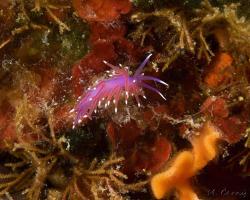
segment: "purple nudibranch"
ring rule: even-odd
[[[150,76],[145,76],[142,72],[143,68],[147,63],[152,55],[153,54],[149,54],[146,58],[140,65],[136,71],[131,77],[129,74],[129,70],[125,68],[121,68],[113,65],[104,61],[103,62],[112,69],[109,75],[111,78],[103,80],[99,82],[92,88],[87,90],[84,95],[80,96],[77,105],[70,112],[76,112],[76,117],[74,121],[73,128],[78,124],[81,123],[83,118],[91,118],[92,113],[96,111],[97,107],[103,105],[104,100],[105,102],[104,107],[106,108],[112,101],[115,105],[115,113],[117,112],[117,108],[118,102],[123,92],[125,95],[125,103],[127,104],[128,99],[130,95],[135,97],[135,98],[140,108],[139,96],[146,98],[143,93],[143,88],[146,88],[158,94],[165,100],[166,100],[162,93],[155,88],[144,82],[144,81],[151,80],[162,84],[168,86],[168,84],[161,80],[157,78]]]

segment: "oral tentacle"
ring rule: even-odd
[[[157,78],[156,78],[149,76],[139,76],[138,79],[142,81],[143,80],[151,80],[162,84],[168,87],[169,85],[165,82]]]
[[[116,71],[119,71],[120,69],[120,68],[116,66],[111,64],[104,60],[103,63],[110,67],[112,69]]]
[[[141,74],[142,71],[145,66],[149,60],[152,55],[153,54],[149,54],[145,59],[140,65],[136,71],[133,77],[137,77],[140,73]]]
[[[141,84],[140,82],[141,86],[155,92],[161,96],[165,101],[166,99],[163,94],[156,89],[145,83],[141,82]]]

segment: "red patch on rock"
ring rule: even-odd
[[[238,117],[234,116],[228,118],[222,119],[224,118],[217,118],[213,121],[216,126],[222,131],[223,135],[223,139],[227,141],[229,143],[235,143],[239,141],[242,137],[242,135],[246,129],[247,128],[247,124]]]
[[[95,22],[91,22],[90,25],[91,34],[90,37],[90,42],[93,43],[101,39],[110,40],[108,41],[113,41],[118,39],[123,38],[126,32],[126,27],[123,25],[118,21],[114,24],[106,24]]]
[[[153,110],[151,109],[148,110],[143,113],[143,119],[144,123],[148,125],[149,128],[154,130],[159,124],[159,119],[157,119],[157,117],[162,118],[164,114],[168,114],[169,112],[169,110],[167,106],[165,105],[160,105],[153,108]]]
[[[137,154],[136,158],[134,161],[135,171],[139,171],[144,170],[144,169],[153,173],[157,172],[165,165],[167,160],[168,160],[172,150],[170,142],[164,137],[159,135],[151,145],[149,145],[147,150],[140,150],[140,149],[136,152]]]
[[[163,136],[156,136],[156,137],[152,139],[149,141],[145,142],[140,146],[136,147],[133,151],[134,152],[129,152],[124,156],[127,158],[124,164],[124,171],[128,174],[133,174],[137,172],[141,172],[145,170],[154,173],[158,172],[165,165],[169,158],[172,150],[171,143]]]
[[[160,170],[165,164],[169,158],[170,154],[172,150],[170,142],[163,136],[159,136],[156,134],[144,135],[141,129],[139,129],[135,122],[132,121],[122,127],[120,127],[114,123],[110,122],[107,127],[107,133],[110,140],[113,148],[117,149],[118,153],[126,158],[124,162],[124,172],[131,175],[136,172],[140,172],[144,170],[154,173]]]
[[[142,49],[137,49],[139,48],[134,45],[134,43],[130,41],[125,38],[126,31],[126,27],[119,21],[117,21],[113,24],[107,24],[95,22],[90,23],[90,27],[91,31],[90,41],[93,45],[100,40],[104,40],[113,44],[115,51],[118,55],[122,55],[120,56],[125,57],[126,61],[135,61],[135,59],[133,58],[141,57],[142,53]],[[106,50],[105,48],[104,51]]]
[[[7,144],[13,144],[17,139],[16,130],[15,125],[12,119],[14,110],[11,106],[7,101],[5,101],[1,103],[0,108],[0,149],[4,149],[5,148]]]
[[[90,21],[106,22],[110,22],[119,18],[121,14],[126,14],[131,10],[132,6],[131,2],[128,0],[73,0],[73,6],[75,9],[78,15],[85,20]]]
[[[42,102],[48,102],[52,100],[53,99],[55,100],[61,96],[62,96],[62,91],[63,91],[60,86],[64,86],[66,82],[62,83],[63,82],[58,80],[59,76],[59,75],[55,70],[54,68],[50,68],[48,63],[40,63],[35,70],[31,71],[32,75],[34,75],[34,83],[31,83],[32,87],[30,87],[29,82],[25,82],[21,87],[22,87],[25,94],[27,95],[29,102],[36,105]]]
[[[222,84],[227,83],[232,77],[233,72],[233,68],[231,67],[233,60],[232,56],[230,54],[221,52],[216,55],[211,63],[208,67],[208,71],[206,75],[205,76],[204,81],[208,88],[215,88],[221,85]]]
[[[76,64],[74,65],[72,69],[73,85],[75,95],[78,96],[82,95],[84,88],[90,79],[93,78],[93,73],[98,73],[103,71],[108,68],[107,67],[103,62],[105,59],[107,62],[111,62],[117,58],[117,54],[115,52],[113,44],[105,40],[100,40],[94,43],[91,51],[81,60]]]
[[[220,97],[210,97],[205,100],[201,107],[201,112],[208,116],[213,123],[222,131],[222,138],[228,142],[229,143],[235,143],[239,141],[242,137],[242,135],[247,127],[247,122],[243,120],[241,120],[245,118],[239,115],[231,115],[230,117],[230,113],[227,105],[226,100]]]
[[[40,80],[39,87],[40,91],[39,92],[39,96],[47,101],[52,99],[51,98],[55,95],[56,90],[57,92],[56,81],[56,74],[54,70],[49,68],[41,68],[40,72],[39,73],[41,77],[41,82]]]
[[[208,97],[202,105],[200,109],[201,112],[209,115],[215,117],[221,117],[223,118],[228,117],[229,113],[229,111],[227,107],[225,99],[218,97]]]
[[[58,132],[63,129],[72,128],[73,122],[73,117],[70,113],[70,111],[72,108],[72,106],[68,104],[64,104],[55,109],[53,113],[53,127],[55,132]]]
[[[125,148],[125,149],[134,145],[134,143],[142,133],[142,132],[133,120],[122,127],[120,127],[114,123],[110,122],[107,127],[107,133],[110,140],[114,148],[118,148],[117,147],[118,144],[119,148]]]

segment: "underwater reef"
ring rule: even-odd
[[[250,200],[250,18],[250,2],[246,0],[56,0],[0,0],[0,194],[0,200],[154,200],[158,199],[175,200]]]

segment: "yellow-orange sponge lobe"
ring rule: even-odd
[[[194,171],[197,171],[205,167],[209,161],[213,160],[215,157],[217,153],[217,146],[216,142],[217,142],[220,136],[220,135],[217,129],[209,122],[207,122],[202,129],[200,134],[201,135],[196,138],[194,138],[192,142],[193,146],[193,150],[195,158],[194,167]]]
[[[151,187],[155,197],[158,199],[160,199],[164,197],[166,193],[167,193],[172,189],[184,179],[192,175],[192,168],[194,160],[192,153],[189,151],[184,151],[180,153],[179,153],[175,160],[173,162],[171,166],[165,171],[154,176],[151,181]]]
[[[154,196],[158,199],[163,198],[170,190],[175,188],[179,195],[179,200],[194,200],[199,199],[195,193],[192,188],[189,184],[189,179],[197,173],[198,171],[206,166],[208,162],[215,158],[217,151],[217,145],[216,143],[220,137],[218,130],[209,122],[207,122],[196,137],[191,140],[193,148],[188,151],[181,152],[174,158],[172,163],[164,172],[157,174],[152,178],[151,182],[151,186]]]
[[[177,188],[179,191],[179,200],[199,200],[198,196],[196,194],[193,190],[189,183],[187,182],[183,184],[177,187]]]

